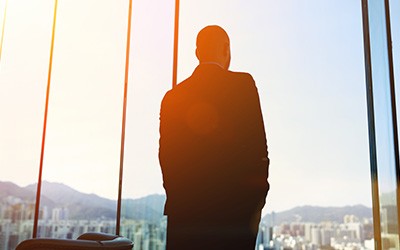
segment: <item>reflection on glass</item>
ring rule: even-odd
[[[297,0],[275,1],[254,0],[245,2],[237,0],[223,1],[204,0],[200,1],[181,1],[181,29],[179,53],[179,82],[189,76],[197,63],[194,53],[196,33],[207,24],[219,24],[227,30],[231,38],[233,55],[231,69],[250,72],[256,80],[262,102],[271,158],[271,188],[260,229],[259,248],[272,248],[328,245],[336,247],[350,245],[371,245],[372,230],[371,221],[365,100],[362,55],[360,5],[355,1],[341,0],[329,2],[316,0],[305,3]],[[73,238],[86,231],[114,232],[119,158],[128,1],[96,0],[72,0],[59,2],[44,170],[39,233],[40,237]],[[164,201],[161,174],[158,162],[158,117],[161,99],[171,85],[174,0],[166,1],[136,1],[133,8],[130,84],[128,100],[124,183],[121,234],[135,241],[135,249],[164,249],[166,220],[162,213]],[[1,181],[11,180],[22,187],[36,182],[39,155],[53,8],[53,1],[14,1],[9,8],[3,54],[0,64],[0,115],[4,118],[0,124],[0,167],[8,166],[2,173]],[[24,199],[1,197],[0,216],[0,249],[14,248],[17,242],[30,236],[32,224],[30,197],[27,203]],[[12,214],[3,202],[21,209]],[[291,211],[291,217],[285,218],[282,211]],[[17,222],[21,232],[12,231]],[[25,189],[36,190],[34,184]]]
[[[329,4],[316,1],[306,4],[295,1],[276,2],[254,1],[249,2],[237,1],[197,1],[181,2],[179,49],[178,82],[189,76],[197,64],[195,56],[195,38],[198,31],[206,25],[217,24],[225,28],[231,36],[232,62],[231,70],[249,71],[256,80],[264,111],[271,156],[271,190],[260,226],[258,246],[266,249],[270,248],[312,246],[332,246],[337,247],[349,245],[373,246],[373,234],[369,179],[369,172],[362,48],[361,12],[359,4],[346,1],[338,1]],[[163,247],[165,219],[162,215],[164,195],[150,195],[163,193],[161,175],[157,162],[158,140],[158,115],[161,98],[170,85],[170,67],[172,60],[172,6],[163,6],[155,10],[147,4],[135,5],[132,51],[133,62],[129,100],[124,184],[123,218],[121,233],[135,241],[138,250],[151,246]],[[289,220],[282,217],[285,210],[294,214]],[[305,216],[310,213],[319,216],[313,217]]]
[[[116,2],[111,0],[77,1],[59,1],[57,15],[52,76],[49,106],[46,143],[44,158],[42,191],[38,237],[46,237],[76,239],[80,234],[89,231],[111,233],[115,233],[116,201],[117,197],[123,93],[127,18],[127,2],[123,1]]]
[[[398,88],[400,84],[400,1],[390,1],[390,15],[391,27],[392,45],[393,53],[392,51],[394,66],[394,73],[395,79],[396,93],[400,93],[400,89]],[[399,107],[400,106],[399,102],[400,98],[396,98],[397,103],[397,107]],[[400,109],[398,108],[397,109],[398,112]],[[399,117],[399,113],[397,116]]]
[[[400,129],[400,125],[399,121],[400,115],[400,97],[398,93],[400,93],[400,36],[400,1],[390,1],[390,14],[392,42],[392,50],[394,71],[395,93],[397,93],[396,100],[397,124],[398,132]],[[399,212],[399,207],[397,207],[397,208]],[[397,190],[399,196],[399,189],[398,191]]]
[[[1,61],[1,57],[3,45],[3,41],[5,28],[5,24],[7,9],[7,2],[4,0],[2,1],[0,1],[0,59]]]
[[[181,1],[178,82],[190,76],[198,63],[194,52],[197,32],[206,25],[219,24],[230,34],[232,55],[231,70],[250,72],[256,82],[260,96],[264,117],[271,160],[270,171],[271,186],[260,227],[257,248],[266,249],[329,247],[338,248],[352,245],[360,248],[373,245],[373,235],[368,150],[367,124],[364,82],[364,69],[362,49],[361,8],[359,2],[347,1],[264,1],[260,0],[244,1]]]
[[[375,115],[376,141],[378,176],[379,199],[381,226],[382,249],[386,249],[399,248],[398,223],[396,165],[395,158],[393,125],[390,86],[391,85],[386,28],[385,1],[368,1],[371,51],[372,75]]]
[[[174,1],[134,1],[132,17],[132,28],[128,99],[124,166],[123,195],[120,234],[134,241],[134,249],[165,249],[166,221],[163,215],[163,210],[165,198],[162,186],[161,172],[158,161],[159,115],[161,101],[164,93],[172,87],[172,72]]]
[[[0,168],[1,173],[0,182],[0,249],[14,249],[19,242],[32,236],[35,201],[35,191],[33,183],[37,181],[39,165],[43,118],[47,77],[53,1],[21,1],[17,0],[8,2],[7,15],[0,66]],[[5,1],[0,1],[0,24],[3,24]]]

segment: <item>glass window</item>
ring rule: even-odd
[[[379,203],[381,231],[381,245],[382,249],[386,249],[399,248],[398,221],[397,181],[396,174],[396,159],[395,144],[393,122],[393,116],[392,97],[391,88],[393,81],[390,71],[388,43],[388,39],[385,6],[386,1],[368,1],[368,10],[371,51],[371,68],[375,118],[377,169],[379,195],[374,202]],[[397,35],[397,30],[393,33]]]
[[[392,47],[393,64],[394,70],[394,75],[395,93],[397,94],[396,99],[397,124],[397,130],[400,131],[400,121],[399,123],[400,115],[400,94],[399,96],[400,90],[400,10],[400,1],[390,1],[390,19],[391,25]],[[397,193],[398,191],[398,196],[400,199],[399,194],[400,191],[398,187]],[[400,211],[399,206],[397,211]],[[400,181],[399,177],[397,181]],[[398,175],[400,174],[398,171]],[[399,200],[397,205],[398,206]],[[398,186],[399,188],[399,183]]]
[[[392,45],[393,53],[392,51],[394,66],[395,83],[396,89],[396,93],[400,93],[400,91],[398,87],[400,83],[400,1],[390,1],[390,17],[391,27]],[[397,103],[397,107],[400,107],[399,102],[400,98],[396,98]],[[399,111],[399,108],[397,108],[397,111]]]
[[[36,191],[33,184],[37,182],[39,165],[43,124],[51,36],[53,1],[49,0],[39,1],[8,1],[4,30],[4,35],[0,65],[0,169],[1,173],[0,182],[0,249],[14,249],[19,242],[32,236]],[[3,25],[6,1],[0,1],[0,24]]]
[[[190,76],[197,63],[195,55],[195,41],[198,31],[206,25],[217,24],[225,28],[230,36],[232,56],[231,70],[251,73],[258,87],[265,123],[271,162],[270,169],[270,181],[271,187],[263,213],[264,217],[260,225],[259,247],[286,247],[319,246],[373,245],[372,221],[366,104],[363,53],[361,6],[358,1],[231,1],[181,1],[178,82]]]
[[[226,29],[231,39],[232,61],[230,70],[250,72],[256,81],[262,105],[270,155],[270,190],[260,226],[257,248],[264,249],[285,247],[352,246],[373,248],[373,240],[364,69],[362,42],[361,7],[359,2],[346,0],[328,1],[312,0],[308,1],[220,0],[181,1],[180,16],[178,82],[190,76],[198,62],[195,56],[195,41],[198,31],[206,25],[217,24]],[[115,233],[116,202],[117,198],[125,66],[125,56],[129,1],[97,0],[71,0],[58,2],[57,19],[43,175],[39,228],[39,237],[74,238],[87,231]],[[3,50],[0,66],[0,166],[2,173],[0,185],[6,187],[11,181],[30,194],[22,196],[0,194],[0,249],[11,249],[32,234],[34,196],[38,172],[54,4],[54,0],[34,1],[13,0],[8,3]],[[158,161],[159,114],[162,97],[172,86],[173,29],[175,1],[134,1],[132,25],[124,169],[122,213],[120,234],[133,240],[137,249],[165,249],[166,219],[163,215],[164,195],[161,172]],[[0,0],[0,25],[3,21],[5,0]],[[391,209],[380,211],[389,218]]]
[[[132,28],[129,79],[128,101],[126,131],[123,189],[123,195],[120,233],[134,241],[135,245],[134,249],[165,249],[166,221],[163,215],[165,197],[162,185],[162,178],[158,158],[159,122],[160,106],[164,93],[172,87],[172,77],[174,17],[175,1],[146,1],[134,1],[132,12]]]
[[[127,1],[97,0],[73,1],[58,1],[52,77],[49,106],[45,154],[44,159],[42,191],[38,237],[69,238],[75,239],[81,234],[89,231],[115,233],[116,203],[118,188],[118,182],[124,77],[127,21],[128,9]]]

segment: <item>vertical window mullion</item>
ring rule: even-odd
[[[5,7],[4,6],[3,21],[1,33],[0,44],[0,63],[1,61],[2,52],[4,37],[5,26],[6,20],[7,8],[8,4],[8,0],[6,0]]]
[[[121,141],[120,162],[119,176],[118,189],[117,214],[116,221],[116,234],[119,235],[120,231],[121,204],[122,202],[122,192],[123,172],[124,160],[125,138],[126,115],[127,101],[128,82],[129,70],[129,65],[130,43],[131,30],[132,8],[132,0],[129,0],[128,21],[126,51],[125,76],[124,81],[124,93],[122,121]]]
[[[178,54],[178,50],[179,30],[179,8],[180,4],[179,0],[175,0],[175,8],[174,27],[174,42],[173,61],[173,72],[172,87],[175,87],[177,84],[177,72]]]
[[[54,40],[55,36],[56,20],[57,16],[57,12],[58,0],[55,0],[54,11],[51,42],[50,53],[48,73],[47,83],[46,98],[44,116],[43,130],[42,137],[41,151],[40,160],[38,180],[37,187],[36,199],[35,212],[33,229],[33,233],[32,237],[35,238],[37,237],[37,233],[39,214],[40,205],[41,189],[42,179],[44,154],[45,144],[47,125],[47,118],[48,112],[49,100],[51,81],[52,66],[53,60]]]
[[[375,121],[372,80],[370,44],[369,24],[368,11],[368,4],[367,0],[362,0],[363,22],[364,46],[365,65],[366,81],[366,91],[367,103],[368,119],[369,139],[370,161],[371,183],[373,206],[374,235],[375,243],[375,249],[380,250],[381,248],[381,231],[379,197],[378,179],[377,172],[377,161],[376,146]]]

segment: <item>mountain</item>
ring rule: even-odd
[[[384,193],[382,193],[379,198],[379,199],[382,206],[397,206],[396,201],[396,190],[393,191]]]
[[[104,198],[94,194],[88,194],[79,192],[64,184],[60,183],[55,183],[44,181],[42,183],[42,192],[43,196],[48,198],[54,202],[59,207],[64,207],[68,208],[71,218],[84,219],[94,219],[103,217],[113,219],[116,217],[116,201]],[[36,191],[37,185],[33,184],[24,188],[32,191]]]
[[[32,201],[32,203],[35,199],[35,192],[33,191],[27,191],[26,189],[22,188],[11,182],[0,182],[0,197],[2,198],[6,197],[11,196],[22,199],[23,200]]]
[[[116,215],[117,203],[115,200],[106,199],[94,194],[88,194],[80,192],[64,184],[42,181],[42,189],[41,206],[47,206],[50,211],[54,208],[67,208],[69,212],[69,217],[77,219],[95,219],[102,218],[115,219]],[[163,207],[165,200],[165,195],[151,195],[137,199],[122,199],[122,205],[121,217],[129,219],[144,220],[155,222],[163,217]],[[7,204],[7,200],[11,197],[30,203],[34,203],[36,198],[36,193],[37,185],[33,184],[26,187],[20,187],[13,183],[0,181],[0,204]]]
[[[31,190],[26,188],[19,187],[19,186],[11,182],[1,182],[0,180],[0,204],[6,202],[7,197],[8,198],[14,198],[22,200],[29,203],[35,203],[36,199],[36,188],[35,190]],[[55,205],[55,203],[51,200],[46,197],[42,197],[41,200],[42,204],[44,204],[51,207]]]
[[[268,214],[262,218],[269,224],[278,225],[283,223],[302,222],[306,222],[319,223],[323,221],[331,221],[341,223],[345,215],[356,215],[359,219],[368,218],[372,218],[372,209],[362,205],[354,205],[356,206],[334,207],[305,206],[296,207],[289,210],[271,214]]]
[[[116,209],[116,203],[114,200],[106,199],[94,194],[85,194],[73,189],[65,184],[59,183],[54,183],[46,181],[42,181],[42,194],[45,194],[46,197],[51,199],[59,205],[65,205],[69,203],[85,204],[89,204],[92,206],[98,206],[105,207],[109,209]],[[32,184],[24,188],[36,192],[37,184]]]
[[[165,200],[165,195],[160,195],[154,194],[156,195],[152,195],[137,199],[124,199],[122,202],[121,217],[129,219],[142,220],[146,220],[154,223],[160,220],[163,216],[163,212]]]
[[[64,184],[43,181],[42,186],[42,190],[41,205],[47,206],[51,214],[51,209],[58,207],[68,208],[70,218],[83,219],[93,219],[104,218],[115,219],[117,203],[115,200],[106,199],[94,194],[88,194],[80,192]],[[289,210],[266,215],[262,218],[269,224],[280,225],[281,223],[302,222],[307,222],[318,223],[324,221],[342,222],[345,215],[354,215],[361,219],[364,218],[372,218],[372,209],[362,205],[355,206],[335,207],[301,206]],[[156,194],[136,199],[123,199],[122,204],[121,217],[127,219],[144,220],[156,223],[163,217],[163,211],[165,200],[165,195],[159,195]],[[0,182],[0,205],[9,203],[10,197],[30,203],[35,203],[36,183],[25,187],[20,187],[10,182]]]

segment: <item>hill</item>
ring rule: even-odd
[[[330,221],[335,222],[342,223],[345,215],[356,215],[359,219],[368,218],[372,218],[372,209],[362,205],[354,205],[356,206],[333,207],[306,206],[301,206],[293,208],[289,210],[271,214],[268,214],[262,218],[269,224],[278,225],[283,223],[302,222],[306,222],[319,223],[325,221]]]
[[[80,192],[64,184],[43,181],[42,188],[41,206],[47,206],[49,210],[58,207],[63,207],[68,209],[70,218],[79,219],[97,219],[102,218],[115,219],[117,203],[115,200],[107,199],[94,194],[88,194]],[[335,207],[303,206],[296,207],[285,211],[265,215],[263,218],[268,224],[280,225],[281,223],[304,222],[318,223],[324,221],[342,222],[345,215],[354,215],[361,219],[364,218],[372,218],[372,209],[362,205],[355,206]],[[122,199],[122,206],[121,217],[127,219],[144,220],[156,223],[163,217],[163,211],[165,200],[165,196],[156,194],[136,199]],[[5,205],[9,203],[18,201],[22,202],[31,203],[35,203],[36,183],[25,187],[20,187],[12,182],[0,182],[0,205]]]
[[[100,218],[115,219],[116,215],[117,201],[104,198],[94,194],[88,194],[80,192],[64,184],[43,181],[42,186],[41,206],[47,206],[50,211],[54,208],[67,208],[69,212],[69,217],[76,219],[96,219]],[[151,195],[137,199],[123,199],[121,215],[123,218],[139,220],[157,221],[163,217],[163,207],[165,200],[165,196],[161,195]],[[10,200],[28,203],[35,203],[37,185],[33,184],[26,187],[20,187],[12,182],[0,182],[0,204],[7,204]]]

